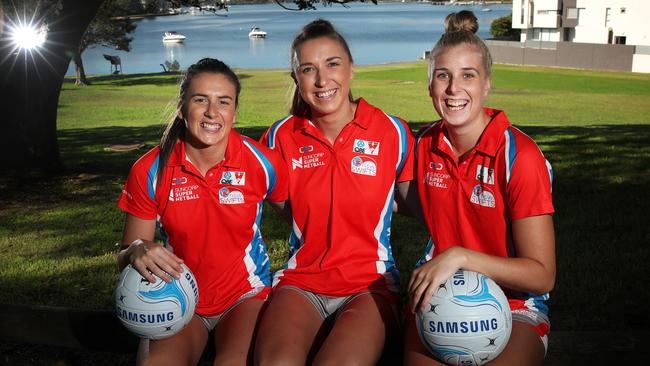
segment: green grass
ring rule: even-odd
[[[650,321],[645,306],[650,300],[644,281],[650,274],[650,255],[647,207],[650,178],[650,75],[615,72],[600,72],[497,65],[489,105],[506,111],[511,120],[537,141],[553,165],[555,176],[554,192],[558,271],[557,284],[550,301],[553,328],[567,330],[645,330]],[[121,236],[123,214],[114,206],[131,164],[158,141],[164,124],[174,112],[179,76],[170,73],[95,77],[91,86],[79,87],[65,83],[60,98],[58,125],[61,153],[68,170],[55,178],[30,177],[19,180],[0,177],[0,302],[42,304],[97,309],[110,309],[112,288],[117,275],[113,245]],[[427,93],[426,65],[421,62],[386,66],[358,67],[353,84],[354,96],[361,96],[390,113],[407,119],[414,131],[437,117]],[[270,123],[286,115],[292,85],[287,71],[237,70],[243,84],[237,126],[242,132],[258,138]],[[393,226],[393,247],[404,283],[425,245],[426,232],[410,218],[396,217]],[[262,227],[274,268],[282,266],[287,250],[285,240],[288,228],[271,210],[266,209]],[[147,146],[134,151],[119,153],[106,149],[112,144],[143,143]]]

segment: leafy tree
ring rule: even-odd
[[[495,19],[491,24],[490,30],[490,34],[495,38],[500,39],[517,39],[520,34],[520,29],[512,29],[512,14]]]
[[[56,124],[58,101],[63,80],[71,59],[77,49],[85,30],[98,11],[103,0],[88,0],[80,2],[75,0],[26,0],[16,5],[12,0],[3,0],[0,4],[2,16],[0,23],[0,91],[4,94],[0,100],[0,112],[4,132],[0,138],[0,169],[20,174],[38,170],[52,173],[61,171],[62,167],[57,139]],[[47,40],[42,48],[30,51],[18,49],[14,43],[12,29],[29,22],[36,24],[47,24],[48,30]]]
[[[128,35],[134,31],[136,27],[135,23],[130,19],[124,16],[128,11],[127,7],[132,1],[118,0],[107,0],[101,6],[96,16],[85,31],[73,60],[76,66],[76,85],[88,84],[84,69],[82,58],[82,53],[89,47],[100,45],[108,47],[113,47],[118,50],[130,52],[130,43],[132,39]]]
[[[0,137],[0,173],[6,171],[19,175],[36,170],[48,173],[58,173],[63,169],[58,144],[56,126],[58,101],[65,74],[72,58],[78,51],[83,36],[89,25],[99,12],[104,0],[0,0],[0,91],[3,95],[0,99],[0,111],[3,133]],[[48,31],[47,40],[40,49],[30,51],[18,49],[14,43],[11,30],[15,25],[26,22],[38,25],[47,24]],[[226,7],[220,0],[165,0],[175,7],[182,6],[197,6],[216,12]],[[349,2],[366,0],[293,0],[296,9],[313,9],[315,4],[345,4]],[[205,8],[207,4],[215,7]]]

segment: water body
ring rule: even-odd
[[[319,5],[316,11],[288,11],[275,4],[251,5],[232,5],[226,17],[209,14],[165,16],[140,20],[134,33],[131,52],[124,52],[104,47],[98,47],[86,50],[82,55],[86,72],[90,74],[106,74],[110,72],[110,64],[101,54],[120,55],[124,73],[162,72],[161,62],[177,60],[183,69],[203,57],[219,58],[231,66],[238,68],[286,68],[288,64],[290,43],[303,25],[314,19],[323,18],[330,20],[344,35],[349,43],[356,64],[364,65],[416,60],[438,40],[443,30],[444,19],[448,13],[466,9],[474,11],[479,19],[479,37],[488,38],[490,25],[493,20],[511,13],[511,5],[469,6],[436,6],[426,3],[351,3],[347,9],[339,5],[324,7]],[[163,44],[162,39],[163,32],[172,30],[187,36],[186,42],[178,44]],[[269,33],[266,39],[248,39],[248,33],[254,25]],[[68,75],[74,75],[74,63],[70,64]],[[492,11],[481,11],[487,7]]]

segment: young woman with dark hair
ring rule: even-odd
[[[216,357],[213,363],[243,365],[252,363],[252,349],[257,322],[270,290],[271,281],[266,247],[259,230],[263,200],[284,201],[288,198],[286,168],[279,154],[234,131],[240,86],[236,74],[221,61],[206,58],[189,67],[181,82],[177,114],[164,132],[161,143],[139,159],[132,168],[117,206],[127,213],[118,259],[120,270],[129,263],[151,282],[156,282],[155,275],[169,282],[171,276],[179,278],[182,262],[194,272],[199,290],[199,299],[193,319],[181,332],[163,340],[141,341],[138,363],[146,365],[195,365],[200,359],[210,332],[214,331]],[[163,245],[153,242],[156,227],[160,229]]]

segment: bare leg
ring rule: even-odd
[[[196,365],[200,359],[208,338],[208,333],[202,321],[198,317],[194,316],[188,325],[181,331],[172,337],[161,340],[153,340],[149,341],[149,352],[142,360],[142,365]],[[139,354],[138,359],[141,359]]]
[[[280,288],[273,296],[262,318],[259,328],[255,349],[255,365],[296,365],[305,366],[310,350],[323,324],[324,320],[308,299],[293,290]]]
[[[408,366],[444,366],[444,364],[435,360],[422,343],[419,337],[415,321],[415,315],[409,312],[405,321],[404,359],[403,365]]]
[[[368,293],[353,299],[344,309],[336,321],[332,330],[317,354],[313,365],[375,365],[381,357],[385,344],[393,340],[399,328],[395,314],[391,305],[387,299],[380,295]]]
[[[251,298],[244,301],[238,305],[223,318],[216,327],[215,334],[215,345],[216,353],[213,365],[252,365],[254,339],[257,323],[265,303],[262,299]]]
[[[543,361],[545,354],[544,346],[541,339],[532,327],[522,322],[517,321],[513,321],[513,329],[508,343],[503,351],[497,358],[490,362],[490,366],[497,365],[515,365],[521,366],[536,365],[540,365]]]

